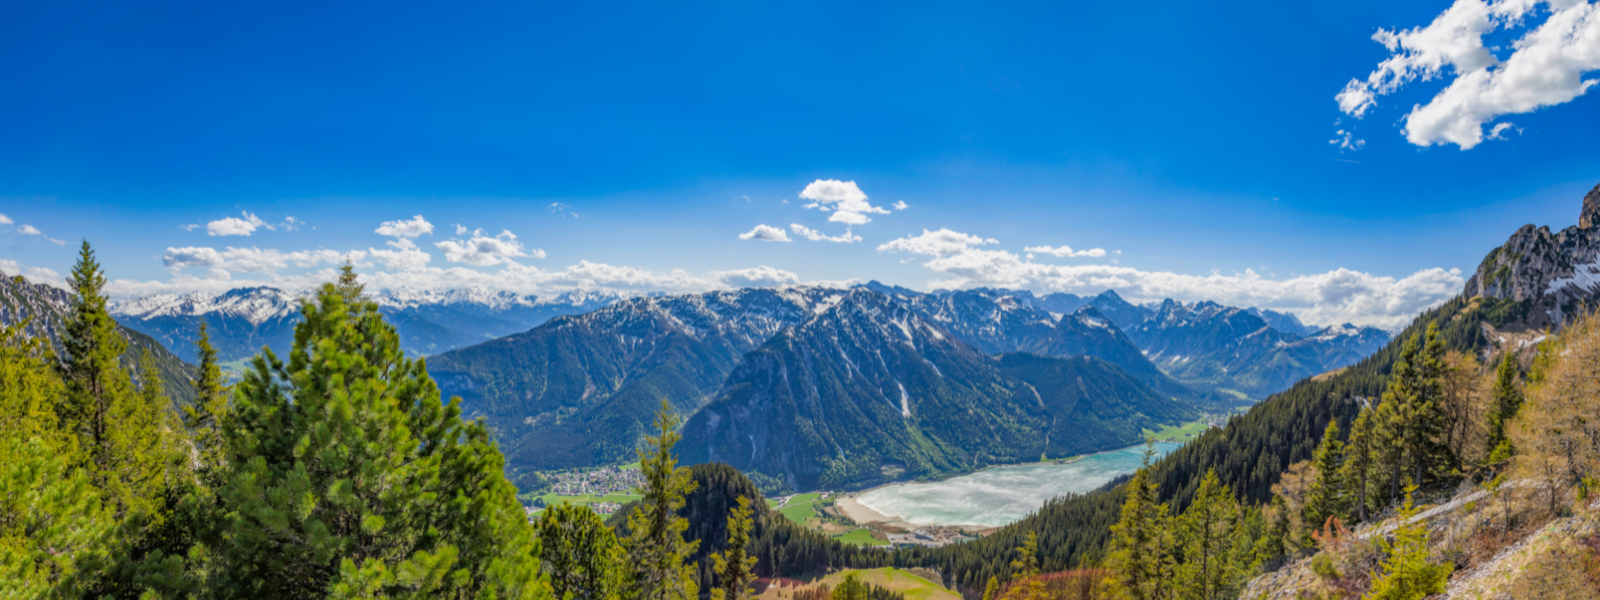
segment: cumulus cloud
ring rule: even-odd
[[[404,239],[415,238],[425,234],[431,235],[435,226],[426,221],[422,215],[416,215],[410,220],[384,221],[374,232],[380,235]]]
[[[435,246],[444,251],[448,261],[463,263],[475,266],[490,266],[498,264],[514,264],[513,258],[523,257],[544,258],[545,252],[539,249],[527,250],[512,232],[505,230],[493,237],[486,236],[481,228],[473,232],[471,237],[466,239],[455,239],[438,242]]]
[[[724,285],[737,288],[754,287],[775,287],[789,285],[795,285],[801,282],[799,277],[794,273],[762,265],[758,267],[736,270],[712,272],[713,278]]]
[[[8,225],[13,223],[14,221],[5,215],[0,213],[0,225]]]
[[[198,224],[186,224],[184,225],[179,225],[178,227],[186,231],[193,231],[201,226]]]
[[[1395,329],[1406,325],[1417,313],[1459,294],[1465,281],[1459,270],[1425,269],[1404,278],[1382,277],[1341,268],[1321,274],[1282,279],[1269,278],[1251,270],[1230,275],[1218,272],[1202,275],[1149,271],[1113,264],[1089,265],[1053,265],[1037,263],[1010,252],[975,247],[983,238],[946,230],[901,239],[879,246],[879,252],[908,252],[929,258],[923,265],[944,277],[929,284],[933,289],[962,289],[976,287],[1002,287],[1047,292],[1094,294],[1111,288],[1133,301],[1156,301],[1167,298],[1183,301],[1210,300],[1237,306],[1254,306],[1292,312],[1307,323],[1324,324],[1352,323]]]
[[[999,242],[992,238],[983,238],[942,228],[936,232],[925,229],[921,235],[900,238],[880,245],[877,249],[880,252],[895,252],[944,257],[965,253],[978,245],[995,244]]]
[[[750,240],[774,242],[791,242],[786,232],[779,228],[770,226],[763,224],[759,224],[750,231],[738,236],[740,240]]]
[[[1059,247],[1041,246],[1025,248],[1025,252],[1044,254],[1049,254],[1058,257],[1102,257],[1107,255],[1107,251],[1101,248],[1095,248],[1078,251],[1074,251],[1071,247],[1064,245]]]
[[[1411,82],[1454,76],[1450,84],[1425,104],[1416,105],[1404,118],[1404,134],[1410,143],[1420,146],[1453,143],[1465,151],[1486,140],[1483,125],[1503,115],[1525,113],[1569,102],[1595,86],[1598,80],[1582,76],[1600,68],[1600,5],[1580,0],[1457,0],[1428,25],[1405,30],[1380,29],[1372,38],[1392,52],[1365,80],[1353,79],[1335,96],[1342,112],[1359,118],[1370,112],[1380,97],[1394,92]],[[1502,60],[1484,45],[1483,37],[1495,31],[1521,29],[1541,14],[1545,19],[1513,42],[1510,55]],[[1505,131],[1497,125],[1487,139]]]
[[[26,278],[34,283],[42,283],[54,286],[60,288],[69,288],[65,280],[57,271],[43,267],[31,267],[26,269]]]
[[[897,210],[905,210],[910,207],[907,203],[902,200],[897,202],[892,206]]]
[[[853,243],[861,241],[861,237],[853,234],[849,228],[843,234],[836,236],[828,236],[822,233],[808,228],[800,224],[792,223],[790,227],[794,233],[811,241],[823,241],[839,243]],[[783,232],[779,230],[780,235]]]
[[[870,213],[889,214],[888,210],[869,204],[867,196],[854,181],[820,180],[814,181],[798,194],[800,198],[813,201],[803,206],[806,208],[832,212],[829,222],[840,222],[850,225],[861,225],[872,221],[866,215]]]
[[[207,223],[206,227],[209,236],[228,236],[232,235],[249,236],[257,229],[266,225],[264,221],[255,215],[245,211],[241,211],[244,218],[228,217]]]
[[[0,259],[0,273],[15,275],[20,273],[20,267],[18,263],[14,261],[5,259]]]

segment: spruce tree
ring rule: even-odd
[[[867,600],[869,592],[868,586],[860,581],[856,572],[850,572],[832,592],[830,596],[831,600]]]
[[[1507,439],[1506,425],[1518,412],[1523,401],[1523,395],[1517,384],[1519,369],[1513,351],[1507,349],[1496,371],[1495,382],[1492,392],[1492,402],[1488,412],[1488,435],[1486,441],[1486,453],[1490,455]]]
[[[679,468],[671,449],[681,437],[677,430],[678,420],[664,399],[654,421],[658,434],[647,438],[647,448],[640,451],[640,469],[645,481],[642,497],[628,518],[630,564],[634,570],[632,597],[644,600],[693,600],[698,594],[695,566],[687,561],[696,552],[699,542],[686,542],[683,536],[689,522],[677,513],[685,505],[685,496],[696,488],[696,484],[688,468]],[[781,551],[774,559],[773,572],[779,572],[783,558]]]
[[[622,596],[626,573],[623,549],[615,534],[590,507],[562,502],[548,507],[541,514],[535,526],[540,541],[542,569],[549,576],[554,598],[565,598],[571,600],[619,600]]]
[[[1111,528],[1112,537],[1106,562],[1109,570],[1111,585],[1131,600],[1167,600],[1173,597],[1174,561],[1175,542],[1170,526],[1167,505],[1159,503],[1157,485],[1150,480],[1150,463],[1154,453],[1153,447],[1147,447],[1143,465],[1125,487],[1127,496],[1122,508],[1119,522]]]
[[[1231,562],[1240,514],[1238,503],[1227,486],[1221,483],[1213,468],[1203,478],[1191,504],[1178,519],[1179,536],[1184,562],[1178,571],[1179,581],[1178,586],[1184,597],[1199,600],[1221,600],[1237,597],[1237,591],[1233,585],[1235,578]]]
[[[1303,509],[1303,521],[1307,529],[1307,535],[1321,528],[1328,519],[1347,514],[1347,505],[1341,470],[1344,450],[1339,438],[1340,432],[1336,420],[1330,420],[1323,437],[1313,455],[1312,466],[1315,472]],[[1302,545],[1310,547],[1311,540],[1302,540]]]
[[[727,528],[727,546],[723,552],[712,555],[719,588],[710,591],[712,600],[748,600],[754,594],[750,587],[755,578],[756,558],[747,553],[753,528],[752,511],[749,498],[739,495],[736,506],[730,510]]]
[[[444,403],[422,360],[407,359],[394,327],[385,322],[375,303],[328,283],[304,306],[287,363],[268,349],[256,357],[239,385],[229,417],[221,421],[227,473],[215,513],[222,531],[208,594],[219,598],[442,597],[548,598],[549,589],[539,576],[537,544],[511,484],[503,476],[504,460],[483,421],[462,422],[459,397]]]
[[[227,414],[229,389],[217,361],[217,352],[210,343],[207,324],[201,322],[197,343],[197,353],[199,357],[199,376],[196,382],[196,399],[192,405],[184,407],[183,425],[191,434],[197,458],[202,470],[208,472],[221,464],[223,442],[219,423]]]
[[[88,243],[84,242],[69,282],[73,291],[71,310],[63,326],[64,357],[60,369],[67,388],[60,414],[65,429],[77,435],[91,482],[101,490],[117,515],[154,510],[159,497],[165,493],[163,472],[166,457],[148,451],[163,444],[162,414],[151,414],[151,408],[134,388],[130,375],[119,361],[127,346],[107,308],[104,292],[105,279]]]
[[[1367,522],[1369,501],[1374,498],[1368,491],[1375,477],[1377,466],[1373,425],[1374,411],[1367,407],[1363,407],[1351,425],[1351,431],[1344,449],[1343,463],[1340,475],[1344,489],[1348,497],[1348,515],[1352,515],[1359,522]]]

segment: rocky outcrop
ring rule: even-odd
[[[1469,296],[1511,300],[1522,303],[1526,308],[1514,322],[1505,324],[1512,328],[1541,329],[1546,327],[1559,329],[1576,313],[1593,308],[1600,293],[1600,226],[1600,185],[1584,198],[1579,225],[1553,233],[1548,227],[1524,226],[1516,231],[1506,243],[1488,254],[1467,284],[1464,293]]]

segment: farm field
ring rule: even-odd
[[[961,596],[937,583],[908,571],[891,567],[865,570],[845,570],[829,575],[818,582],[826,585],[831,589],[837,586],[849,572],[857,573],[861,581],[882,587],[903,594],[907,600],[960,600]]]
[[[853,545],[876,546],[885,546],[890,544],[886,541],[875,538],[871,530],[864,528],[857,528],[841,535],[832,537],[834,539],[847,544]]]
[[[1144,429],[1144,434],[1147,440],[1182,443],[1194,440],[1209,427],[1202,419],[1176,426],[1165,425],[1159,430],[1153,431],[1149,429]]]

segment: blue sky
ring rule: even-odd
[[[396,286],[488,285],[544,294],[579,288],[686,291],[733,285],[877,279],[918,289],[996,285],[1091,294],[1112,287],[1134,298],[1210,299],[1294,310],[1310,321],[1393,324],[1457,291],[1481,257],[1523,223],[1572,226],[1583,194],[1600,181],[1600,101],[1583,82],[1596,77],[1600,15],[1585,1],[1309,2],[1090,4],[724,4],[624,5],[348,3],[176,4],[22,2],[0,8],[0,151],[0,268],[47,280],[70,269],[78,239],[91,240],[121,295],[308,283],[322,276],[334,256],[355,256],[375,282]],[[853,224],[807,205],[800,192],[818,181],[852,182],[875,210]],[[384,236],[377,229],[418,215],[432,228]],[[783,231],[789,243],[739,239],[760,224]],[[1555,44],[1568,51],[1559,65],[1517,49]],[[1428,33],[1482,43],[1481,53],[1463,54]],[[1026,248],[1104,249],[1101,256],[1054,256]],[[793,225],[836,239],[849,231],[859,242],[809,241]],[[1518,73],[1569,75],[1532,89]],[[1578,34],[1549,42],[1557,25]],[[1373,37],[1395,31],[1392,50]]]

